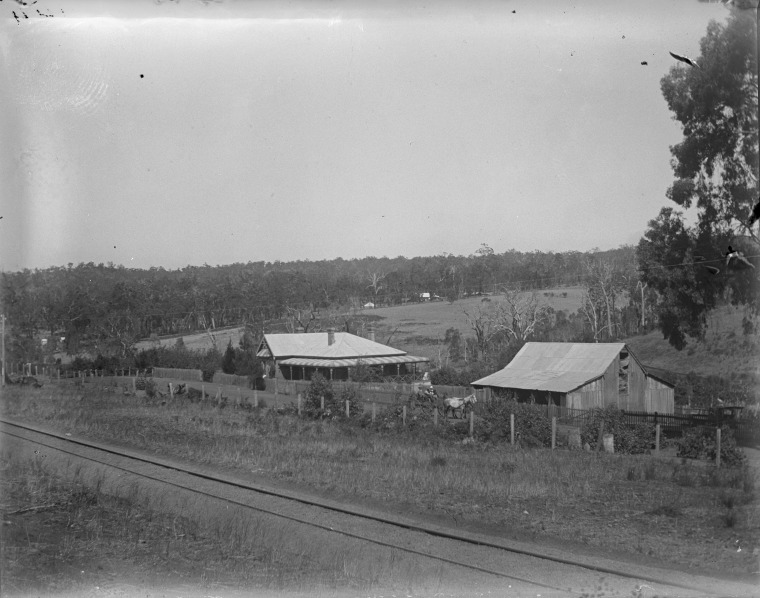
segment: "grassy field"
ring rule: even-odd
[[[650,457],[544,450],[518,450],[504,444],[459,442],[452,437],[419,429],[373,432],[350,423],[306,420],[264,411],[218,410],[206,405],[180,403],[152,404],[136,398],[45,387],[41,389],[11,389],[3,399],[3,415],[40,424],[103,441],[124,444],[201,463],[259,472],[261,476],[353,502],[513,537],[570,542],[587,550],[623,554],[623,558],[667,562],[683,567],[740,574],[755,573],[758,565],[760,521],[755,472],[752,468],[720,469]]]

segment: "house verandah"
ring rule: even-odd
[[[329,380],[346,381],[356,378],[357,369],[366,368],[370,370],[372,377],[378,379],[393,378],[399,381],[414,381],[421,377],[426,370],[424,366],[428,361],[424,358],[410,357],[404,360],[392,357],[336,360],[323,360],[300,358],[292,358],[278,362],[277,366],[279,375],[286,380],[293,381],[310,380],[317,373]],[[426,361],[417,361],[422,359]]]
[[[378,380],[390,378],[397,382],[403,381],[412,382],[421,377],[427,368],[428,358],[409,355],[404,351],[375,342],[372,338],[363,338],[349,333],[330,330],[326,332],[283,334],[265,334],[256,355],[263,360],[276,378],[289,381],[309,381],[317,372],[329,380],[346,381],[360,376]]]

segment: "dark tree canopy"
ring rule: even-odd
[[[711,22],[701,43],[701,54],[696,60],[698,67],[675,64],[661,82],[661,89],[668,106],[683,128],[683,140],[670,148],[675,179],[667,191],[667,197],[680,207],[697,211],[694,226],[687,225],[681,212],[665,207],[653,221],[636,249],[641,281],[658,292],[657,314],[661,331],[673,347],[683,349],[688,338],[704,338],[708,312],[724,301],[746,306],[754,317],[758,312],[757,280],[760,267],[757,257],[760,252],[760,239],[749,223],[749,216],[758,198],[758,90],[755,12],[733,8],[725,23]],[[727,262],[725,258],[729,246],[741,251],[756,268],[737,261]]]

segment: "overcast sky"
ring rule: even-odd
[[[26,6],[11,0],[0,3],[0,119],[1,268],[11,270],[93,261],[144,268],[259,261],[474,253],[485,242],[496,250],[549,251],[604,249],[636,242],[667,200],[664,193],[672,180],[669,146],[681,140],[680,126],[671,117],[660,90],[660,79],[676,64],[668,50],[696,58],[709,20],[726,20],[727,8],[694,0],[433,2],[345,2],[273,3],[237,1],[48,1]]]

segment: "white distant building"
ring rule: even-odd
[[[364,303],[363,308],[368,309],[373,309],[375,308],[375,304],[371,302],[369,302],[365,304]]]
[[[431,299],[431,295],[429,292],[425,292],[419,294],[420,301],[424,302],[432,300]]]

